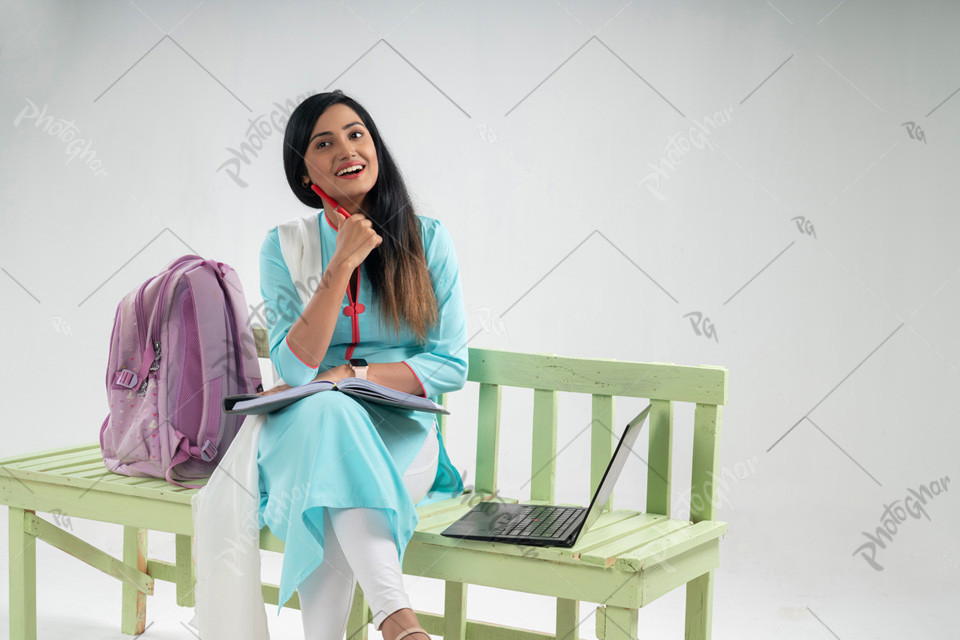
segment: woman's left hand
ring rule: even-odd
[[[258,395],[263,396],[282,391],[286,389],[291,388],[290,385],[281,384],[272,388],[259,393]]]
[[[336,383],[346,378],[354,376],[353,368],[347,363],[345,363],[319,373],[317,375],[313,381],[324,380]]]

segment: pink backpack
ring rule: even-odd
[[[112,332],[106,379],[109,413],[100,430],[100,443],[105,465],[113,472],[130,476],[165,478],[169,482],[191,489],[204,485],[181,483],[209,477],[241,427],[244,414],[224,414],[221,400],[228,395],[262,391],[260,371],[245,298],[236,272],[227,264],[187,254],[173,261],[163,271],[123,297],[118,306]]]

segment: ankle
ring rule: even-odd
[[[396,640],[401,637],[404,640],[432,640],[429,634],[421,629],[418,619],[412,609],[408,608],[404,608],[394,612],[384,620],[379,629],[384,640]]]

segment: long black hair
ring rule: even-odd
[[[398,336],[403,318],[421,342],[425,342],[427,332],[437,319],[437,302],[431,284],[420,233],[420,224],[401,173],[368,112],[355,100],[338,89],[308,97],[292,111],[285,130],[283,152],[284,169],[288,183],[295,196],[310,208],[323,209],[323,200],[309,187],[303,187],[302,177],[308,175],[304,160],[311,134],[318,118],[333,104],[344,104],[355,111],[370,134],[375,146],[379,168],[377,181],[366,196],[366,214],[382,241],[363,262],[372,287],[380,302],[381,320],[389,321]]]

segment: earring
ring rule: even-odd
[[[308,180],[306,181],[302,181],[302,186],[305,188],[309,188],[310,186],[310,181]]]

